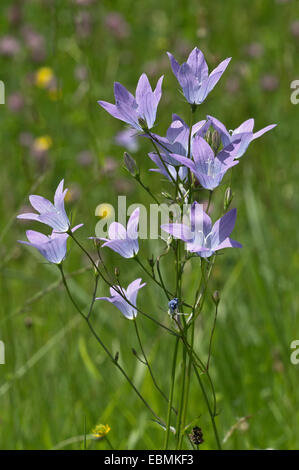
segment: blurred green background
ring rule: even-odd
[[[66,206],[76,223],[85,222],[79,237],[92,250],[92,244],[85,239],[94,233],[96,205],[105,202],[115,204],[118,194],[128,195],[128,202],[151,202],[121,168],[123,149],[115,144],[115,134],[125,128],[97,105],[98,98],[113,102],[113,81],[119,81],[133,92],[141,72],[147,72],[153,85],[161,74],[165,76],[155,132],[164,135],[174,111],[188,120],[189,110],[180,93],[166,56],[169,49],[181,63],[195,45],[203,51],[211,68],[232,55],[232,61],[219,83],[198,110],[198,120],[210,114],[224,122],[228,129],[236,127],[247,118],[254,117],[257,129],[276,122],[277,128],[253,143],[233,173],[234,205],[239,209],[234,238],[243,243],[243,250],[228,250],[218,261],[211,289],[220,289],[221,299],[211,367],[216,389],[220,414],[217,420],[221,437],[232,431],[223,448],[228,449],[295,449],[299,447],[299,420],[298,367],[290,363],[290,342],[299,337],[298,301],[299,283],[298,275],[299,263],[297,226],[299,203],[298,187],[299,167],[297,153],[299,108],[290,102],[290,83],[298,77],[299,11],[297,1],[268,0],[190,1],[74,0],[0,1],[0,78],[6,86],[6,104],[0,106],[1,135],[0,226],[0,339],[6,344],[6,365],[0,365],[0,449],[21,449],[82,448],[82,442],[69,443],[64,441],[88,432],[98,423],[110,424],[109,438],[113,447],[123,449],[160,449],[165,432],[150,420],[150,415],[103,353],[73,309],[60,284],[58,270],[44,263],[39,255],[16,242],[32,224],[16,222],[15,215],[28,206],[28,194],[35,193],[51,198],[59,181],[64,178],[70,190]],[[149,374],[130,352],[137,347],[133,326],[112,306],[100,301],[94,308],[93,323],[113,352],[120,351],[120,360],[150,403],[165,418],[167,409],[153,390]],[[146,319],[140,318],[141,336],[161,387],[167,391],[170,384],[171,354],[174,340]],[[124,285],[141,275],[148,283],[139,296],[140,306],[166,324],[170,322],[164,298],[131,260],[124,261],[115,253],[105,250],[105,259],[110,267],[118,265]],[[81,307],[87,306],[93,288],[92,272],[75,272],[88,266],[86,260],[71,243],[66,270],[75,273],[69,282]],[[206,440],[201,449],[216,448],[210,424],[196,381],[191,386],[189,419],[197,416]],[[141,168],[144,180],[156,191],[161,189],[159,175],[148,173],[150,144],[140,138],[140,148],[134,155]],[[207,305],[196,333],[196,346],[204,358],[207,354],[207,334],[212,324],[213,310]],[[142,252],[148,255],[162,248],[164,244],[142,241]],[[195,286],[201,269],[195,265],[189,270],[188,285]],[[108,442],[87,441],[90,449],[109,449]],[[165,264],[162,271],[171,285],[171,268]],[[108,295],[107,288],[100,284],[99,295]],[[190,292],[185,284],[185,297]]]

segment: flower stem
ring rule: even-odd
[[[60,271],[62,278],[63,283],[65,287],[67,293],[73,305],[78,312],[88,325],[89,329],[94,337],[104,350],[113,363],[123,375],[131,387],[154,417],[160,422],[158,423],[164,423],[160,418],[153,410],[138,390],[133,383],[131,379],[130,379],[125,371],[103,342],[95,330],[93,326],[90,322],[90,319],[86,316],[84,314],[79,307],[75,301],[69,289],[64,273],[63,269],[62,264],[57,265]]]
[[[179,338],[176,338],[176,339],[173,356],[172,366],[171,383],[169,400],[168,405],[167,421],[166,426],[166,432],[164,449],[167,450],[168,448],[169,438],[170,434],[171,418],[171,413],[173,401],[176,371],[177,356],[179,343]]]

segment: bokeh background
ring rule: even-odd
[[[44,263],[38,254],[17,244],[30,224],[16,222],[15,215],[28,206],[28,194],[35,193],[50,197],[63,176],[69,188],[67,207],[76,223],[85,222],[80,237],[92,251],[92,244],[84,239],[94,233],[96,205],[105,202],[115,204],[119,194],[127,195],[129,203],[151,201],[124,172],[122,161],[123,149],[115,143],[115,135],[125,128],[97,105],[97,99],[113,101],[113,82],[117,79],[133,92],[141,72],[146,71],[153,84],[161,74],[165,75],[156,131],[163,135],[174,111],[188,120],[188,109],[169,66],[166,50],[171,51],[181,62],[195,45],[203,50],[211,69],[227,56],[233,58],[222,79],[198,111],[198,120],[211,113],[233,129],[250,116],[255,118],[257,129],[276,122],[277,128],[253,143],[233,173],[233,186],[238,217],[233,237],[244,244],[243,250],[229,250],[218,261],[212,288],[221,290],[221,300],[211,368],[216,388],[220,414],[217,419],[222,439],[230,431],[224,447],[228,449],[294,449],[299,447],[299,418],[298,367],[290,363],[290,342],[299,337],[298,304],[299,278],[298,230],[298,107],[290,102],[290,82],[298,78],[299,11],[297,1],[261,0],[226,1],[194,0],[185,1],[81,0],[36,0],[18,1],[0,0],[0,78],[6,86],[6,104],[0,106],[1,163],[0,198],[0,338],[6,343],[6,365],[0,365],[0,449],[22,449],[81,448],[83,443],[64,441],[89,432],[96,423],[110,424],[110,443],[117,449],[160,449],[164,434],[102,352],[72,308],[60,284],[58,270]],[[97,303],[94,312],[94,325],[114,352],[120,351],[120,359],[148,400],[163,417],[167,411],[152,388],[149,375],[132,354],[131,347],[137,347],[132,324],[124,319],[118,311],[106,303]],[[170,378],[172,339],[145,319],[141,318],[142,338],[162,388],[168,390]],[[92,294],[92,272],[85,270],[88,265],[75,246],[71,245],[66,267],[71,276],[70,285],[78,302],[84,307]],[[194,381],[190,396],[190,417],[201,416],[196,423],[203,428],[206,449],[215,448],[212,430],[198,389]],[[167,323],[167,306],[161,293],[146,279],[148,284],[140,296],[140,306]],[[139,139],[139,150],[133,154],[153,192],[161,189],[160,176],[149,173],[149,142]],[[125,261],[107,249],[104,257],[110,267],[118,265],[124,285],[142,274],[132,260]],[[196,335],[197,346],[205,358],[207,351],[207,333],[212,323],[213,309],[206,307]],[[185,296],[200,277],[199,267],[190,270]],[[142,252],[147,256],[164,246],[143,241]],[[87,443],[92,450],[110,448],[106,440]],[[171,285],[171,267],[164,265],[163,272]],[[107,295],[107,287],[100,285],[99,294]]]

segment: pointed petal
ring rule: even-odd
[[[29,242],[33,244],[46,243],[49,241],[49,238],[45,235],[42,233],[32,230],[27,230],[26,233],[27,238],[29,241]]]
[[[163,74],[159,79],[157,83],[156,87],[154,91],[154,95],[156,100],[157,106],[161,98],[162,94],[162,83],[164,78]]]
[[[29,198],[32,207],[40,213],[47,212],[55,210],[53,204],[48,200],[41,196],[35,195],[30,195]]]
[[[117,119],[124,121],[122,120],[124,120],[121,114],[117,108],[116,105],[109,103],[105,101],[98,101],[98,104],[104,109],[111,115]]]
[[[129,302],[135,306],[136,306],[137,302],[137,297],[138,291],[146,285],[146,283],[142,283],[142,279],[140,278],[138,278],[128,285],[128,287],[126,291],[128,300],[131,301]]]
[[[242,244],[236,241],[231,239],[232,238],[227,237],[224,241],[215,248],[213,249],[216,251],[226,248],[232,248],[230,247],[237,248],[242,248]]]
[[[192,151],[196,169],[199,169],[202,163],[214,158],[214,153],[212,149],[208,143],[199,135],[195,135],[193,142]]]
[[[225,146],[229,145],[231,138],[231,137],[227,129],[224,124],[214,117],[213,117],[209,115],[207,117],[208,119],[211,123],[214,129],[220,134],[223,145]]]
[[[161,225],[161,229],[173,236],[175,238],[180,239],[186,242],[193,240],[194,236],[194,235],[191,230],[191,228],[184,224],[175,223],[173,224],[163,224]]]
[[[195,47],[190,54],[187,60],[187,64],[189,65],[197,79],[201,82],[207,78],[208,76],[208,67],[203,54],[197,47]]]
[[[183,90],[184,95],[188,102],[192,104],[195,103],[200,89],[200,84],[190,67],[186,62],[180,68],[178,74],[178,80]]]
[[[180,66],[174,57],[171,53],[167,52],[167,54],[170,60],[171,65],[173,72],[177,79],[178,79],[178,75],[180,67]]]
[[[107,247],[111,249],[121,255],[122,257],[127,258],[132,258],[138,251],[138,240],[134,240],[126,239],[125,240],[115,239],[116,240],[111,240],[106,242],[101,246],[103,247]],[[137,242],[137,246],[136,248],[136,244]]]
[[[129,219],[127,226],[127,237],[131,239],[136,240],[138,237],[138,228],[140,212],[140,208],[138,206],[132,213]]]
[[[223,242],[226,238],[230,236],[230,235],[233,230],[235,224],[237,213],[237,209],[232,209],[222,217],[216,221],[212,229],[212,233],[211,246],[214,249]]]
[[[152,89],[147,76],[144,72],[140,77],[136,88],[136,101],[139,107],[142,102],[144,97],[147,93],[152,93]]]
[[[112,240],[122,240],[126,239],[126,230],[124,226],[118,222],[112,222],[109,227],[108,232],[109,238]]]
[[[31,220],[35,220],[39,221],[39,217],[41,217],[37,214],[33,213],[23,213],[25,214],[20,214],[16,217],[19,219]]]
[[[260,137],[261,136],[265,133],[269,131],[277,126],[277,124],[274,124],[267,126],[264,128],[260,130],[253,134],[253,139],[251,140],[253,140]]]
[[[137,107],[137,105],[134,97],[123,85],[118,82],[114,82],[114,91],[116,106],[118,102],[122,102]]]
[[[239,127],[234,130],[232,135],[235,135],[240,133],[249,132],[253,132],[254,124],[254,120],[255,119],[251,118],[242,123]]]

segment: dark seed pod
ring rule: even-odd
[[[194,427],[193,427],[192,431],[189,435],[190,440],[194,443],[192,444],[198,445],[202,444],[204,442],[203,435],[201,428],[197,426],[196,426]]]

